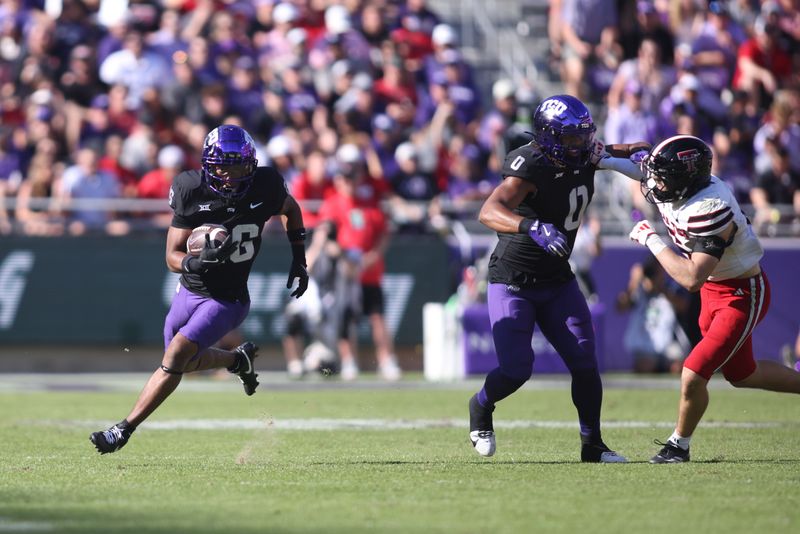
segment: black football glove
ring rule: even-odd
[[[305,265],[297,261],[292,261],[289,273],[286,287],[291,288],[295,278],[298,278],[298,286],[291,294],[292,297],[298,298],[303,295],[307,289],[309,282],[309,276]]]
[[[219,247],[214,247],[210,240],[209,234],[205,234],[205,245],[199,256],[200,261],[204,267],[208,268],[223,263],[238,249],[239,242],[233,242],[230,234]]]

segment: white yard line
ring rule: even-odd
[[[54,530],[54,525],[51,523],[39,521],[19,521],[0,516],[0,532],[46,532]]]
[[[306,431],[359,430],[410,430],[444,428],[467,428],[469,422],[459,419],[367,419],[355,418],[347,419],[310,418],[306,419],[183,419],[156,421],[150,421],[142,424],[140,429],[153,430],[300,430]],[[494,427],[508,429],[535,428],[556,429],[579,428],[576,421],[504,420],[495,420]],[[603,428],[674,428],[674,422],[667,421],[603,421]],[[786,423],[770,422],[740,422],[710,421],[702,423],[705,428],[774,428],[788,425]],[[48,424],[94,428],[101,428],[112,425],[112,421],[87,420],[61,421],[47,421]]]

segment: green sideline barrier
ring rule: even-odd
[[[24,343],[51,344],[161,344],[163,322],[178,276],[167,271],[164,261],[164,236],[154,236],[50,238],[3,237],[0,243],[0,344]],[[422,236],[395,236],[387,253],[387,274],[384,282],[387,324],[396,334],[397,344],[417,344],[422,342],[422,307],[425,302],[447,300],[449,287],[446,245],[439,238]],[[250,277],[251,313],[242,328],[245,335],[262,343],[278,342],[284,330],[283,308],[289,295],[285,287],[291,252],[284,236],[265,238]],[[365,326],[360,333],[363,339],[369,339]]]

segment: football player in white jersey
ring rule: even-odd
[[[707,383],[717,370],[735,387],[756,388],[781,392],[800,393],[800,373],[771,360],[754,360],[751,336],[753,329],[765,317],[770,301],[770,285],[759,264],[764,250],[728,186],[711,174],[712,152],[702,140],[692,136],[680,135],[669,138],[654,147],[636,164],[630,160],[608,157],[599,162],[598,168],[614,169],[640,181],[644,198],[657,206],[672,241],[679,248],[680,254],[668,247],[647,220],[637,222],[629,237],[648,248],[670,276],[689,291],[701,291],[701,307],[699,324],[703,337],[685,360],[681,378],[681,391],[677,426],[666,443],[655,442],[663,448],[651,458],[650,463],[677,463],[689,461],[690,440],[708,405],[709,399]]]

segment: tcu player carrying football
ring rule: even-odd
[[[679,249],[680,255],[667,246],[646,219],[637,223],[630,234],[631,239],[647,247],[671,277],[689,291],[700,291],[701,305],[699,324],[703,337],[687,357],[682,372],[677,426],[666,443],[656,441],[662,448],[649,462],[658,464],[686,462],[690,460],[689,443],[709,403],[708,382],[717,370],[735,387],[754,388],[783,392],[800,393],[800,373],[773,361],[754,359],[751,335],[753,330],[766,314],[770,301],[770,285],[759,264],[763,250],[748,221],[728,187],[718,177],[711,175],[712,152],[700,138],[679,134],[656,145],[637,165],[619,158],[603,158],[597,166],[616,170],[641,181],[642,192],[647,200],[657,206],[672,241]]]
[[[492,416],[496,403],[512,394],[530,378],[535,356],[530,343],[536,324],[562,358],[572,376],[572,399],[579,415],[582,462],[626,462],[624,457],[609,449],[602,440],[600,424],[603,388],[595,352],[595,337],[589,309],[568,261],[584,213],[594,193],[594,176],[599,155],[595,154],[595,125],[587,108],[578,98],[558,94],[542,101],[534,112],[532,141],[510,152],[505,159],[502,182],[484,203],[479,216],[481,222],[498,233],[499,242],[490,258],[489,269],[488,308],[499,366],[487,374],[483,388],[469,400],[470,440],[479,455],[490,456],[495,453],[496,445]],[[632,152],[649,145],[623,145],[606,147],[608,152],[628,159]]]
[[[299,205],[288,193],[282,176],[272,167],[257,167],[255,142],[244,129],[233,125],[222,125],[211,131],[205,139],[202,157],[202,169],[183,172],[176,177],[170,191],[169,202],[174,212],[166,243],[166,264],[171,271],[181,273],[180,282],[165,321],[164,330],[165,351],[160,368],[153,373],[128,416],[107,430],[92,433],[90,439],[101,454],[115,452],[124,446],[137,426],[149,416],[177,387],[184,373],[224,367],[241,379],[246,395],[253,395],[258,384],[253,362],[258,347],[247,341],[231,352],[211,347],[226,334],[240,325],[247,315],[250,305],[247,283],[253,262],[259,251],[264,224],[274,215],[283,215],[293,255],[287,288],[298,278],[298,284],[292,295],[299,298],[308,286],[305,253],[305,231]],[[204,224],[222,224],[228,231],[228,238],[216,248],[207,237],[206,244],[197,256],[188,254],[186,244],[192,230]]]

